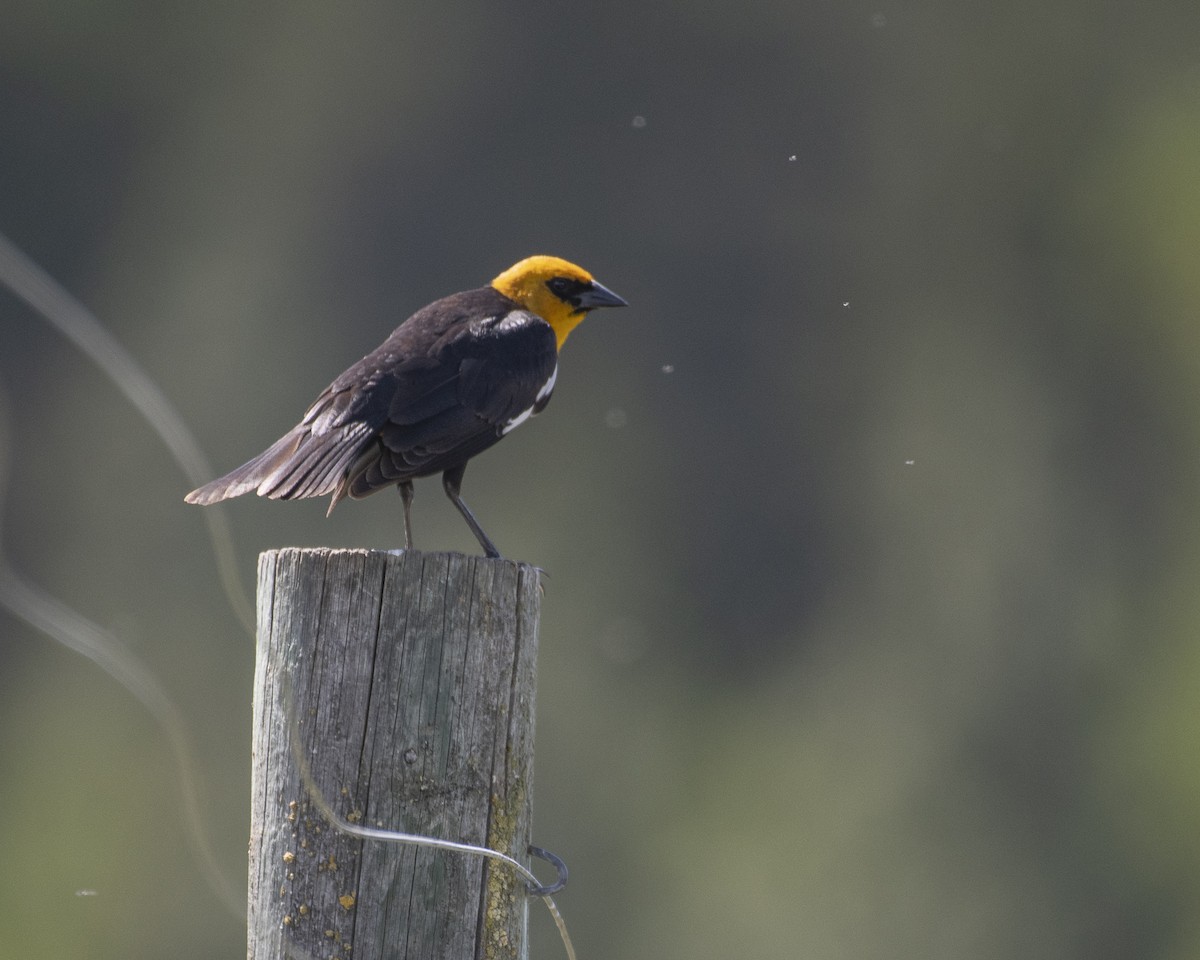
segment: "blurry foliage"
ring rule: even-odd
[[[548,251],[581,261],[634,305],[584,325],[568,345],[553,405],[467,471],[465,494],[503,550],[551,572],[542,627],[536,837],[570,861],[573,881],[561,901],[583,957],[1192,957],[1200,947],[1200,783],[1196,583],[1200,581],[1198,310],[1200,83],[1193,47],[1200,7],[1175,0],[1140,5],[662,4],[435,3],[296,6],[16,2],[0,32],[0,227],[99,313],[187,415],[218,468],[233,467],[288,427],[321,386],[429,299],[483,282],[524,254]],[[10,432],[4,551],[30,577],[118,634],[162,675],[194,727],[211,833],[234,877],[244,872],[252,646],[225,607],[183,479],[110,385],[10,297],[0,294],[0,367]],[[13,956],[206,958],[241,953],[243,931],[221,912],[186,852],[170,762],[155,729],[119,688],[10,618],[0,616],[1,938]],[[257,549],[292,544],[394,546],[399,502],[384,493],[323,518],[325,504],[232,504],[247,580]],[[475,549],[435,483],[417,487],[418,547]],[[553,934],[538,919],[537,956],[558,956]]]

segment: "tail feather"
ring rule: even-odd
[[[348,468],[356,458],[371,429],[366,424],[356,423],[328,433],[314,435],[307,424],[300,424],[262,453],[229,473],[186,494],[187,503],[206,505],[253,492],[272,499],[300,499],[335,494],[342,485]]]
[[[315,437],[310,434],[302,438],[296,449],[285,459],[278,462],[275,468],[264,477],[258,489],[258,494],[276,499],[298,499],[322,496],[333,492],[341,483],[346,473],[349,461],[356,457],[363,437],[367,432],[365,425],[354,424],[343,428],[334,435]]]
[[[185,501],[192,504],[206,505],[252,492],[256,492],[263,483],[296,453],[302,439],[295,429],[278,440],[267,450],[227,474],[192,491],[185,496]]]

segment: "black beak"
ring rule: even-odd
[[[590,285],[579,293],[577,301],[577,309],[583,311],[594,309],[600,307],[617,307],[629,305],[625,300],[598,282],[593,281]]]

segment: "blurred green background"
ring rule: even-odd
[[[525,254],[547,251],[582,263],[633,305],[594,316],[571,337],[548,412],[472,464],[463,492],[503,552],[550,571],[542,623],[535,836],[573,869],[561,902],[582,958],[1182,958],[1200,955],[1200,257],[1200,7],[1190,0],[1145,3],[665,2],[134,3],[6,3],[0,43],[0,228],[100,315],[182,411],[222,473],[284,432],[323,386],[424,302],[484,282]],[[114,633],[152,665],[182,709],[197,753],[205,825],[234,884],[244,883],[252,647],[220,593],[200,511],[181,502],[189,484],[115,387],[12,295],[0,293],[0,371],[8,429],[4,551],[14,567]],[[238,957],[245,935],[206,885],[187,844],[176,773],[164,739],[139,703],[93,666],[0,612],[0,942],[13,958]],[[228,508],[248,589],[259,549],[287,545],[397,546],[399,498],[384,494],[324,516],[325,502],[236,501]],[[475,543],[433,480],[417,485],[417,546],[475,551]],[[535,957],[562,956],[549,920],[535,910]]]

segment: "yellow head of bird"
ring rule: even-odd
[[[626,301],[596,281],[588,271],[566,260],[554,256],[536,255],[522,260],[496,277],[491,284],[495,289],[527,310],[544,318],[553,328],[560,349],[571,331],[578,325],[589,310],[599,307],[626,305]]]

